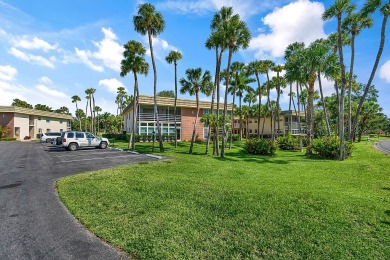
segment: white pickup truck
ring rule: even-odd
[[[74,151],[80,148],[89,147],[94,147],[104,149],[108,147],[109,143],[108,139],[106,138],[95,137],[92,133],[87,132],[71,131],[65,131],[67,132],[62,132],[62,135],[56,139],[56,145],[58,145],[70,151]]]

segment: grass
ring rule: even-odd
[[[58,180],[57,185],[60,198],[79,221],[99,237],[117,246],[136,258],[151,259],[291,258],[316,258],[339,259],[343,258],[388,259],[390,255],[390,158],[373,149],[370,143],[363,142],[356,145],[352,158],[342,162],[307,158],[298,152],[287,152],[277,151],[277,155],[272,157],[245,155],[238,146],[227,152],[225,159],[204,155],[204,145],[195,144],[194,155],[187,155],[188,144],[182,142],[177,150],[170,144],[165,144],[166,150],[164,154],[174,158],[173,160],[127,166],[76,175]],[[137,150],[151,153],[151,144],[139,144]]]

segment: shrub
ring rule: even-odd
[[[340,150],[340,141],[338,137],[337,136],[334,136],[330,137],[325,137],[314,139],[313,139],[311,147],[313,154],[321,158],[332,159],[337,159],[339,158]],[[351,143],[345,142],[345,158],[347,158],[351,156],[353,148],[353,146]]]
[[[234,142],[239,141],[239,135],[237,134],[233,134],[232,137],[232,141]]]
[[[0,138],[0,141],[16,141],[17,138]]]
[[[31,138],[31,136],[26,136],[25,135],[24,140],[30,140]]]
[[[7,138],[9,136],[11,129],[7,126],[0,126],[0,138]]]
[[[281,136],[277,139],[277,143],[280,149],[283,150],[299,150],[299,142],[297,138],[289,134],[288,135],[282,136]]]
[[[250,154],[269,155],[274,155],[276,150],[276,144],[273,142],[265,139],[251,138],[253,139],[248,139],[245,143],[244,148],[246,152]]]

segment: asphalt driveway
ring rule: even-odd
[[[121,259],[126,258],[122,253],[103,242],[82,227],[69,213],[60,201],[55,190],[55,181],[59,178],[77,173],[112,167],[123,164],[129,164],[147,161],[155,161],[156,159],[140,155],[136,155],[125,152],[108,149],[104,150],[96,149],[80,150],[72,152],[46,144],[34,142],[0,142],[0,259]]]
[[[379,141],[376,146],[376,148],[384,152],[385,153],[390,154],[390,140],[382,140],[384,141]]]

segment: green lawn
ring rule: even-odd
[[[286,152],[278,151],[276,156],[270,157],[245,155],[238,146],[227,152],[227,159],[203,155],[204,145],[195,145],[195,155],[187,155],[188,144],[182,143],[176,151],[171,144],[165,144],[166,151],[163,155],[171,156],[173,160],[127,166],[76,175],[59,180],[57,186],[60,198],[81,223],[98,236],[138,258],[150,259],[295,258],[313,258],[342,259],[349,258],[372,259],[388,259],[390,255],[390,157],[373,149],[370,142],[357,144],[352,158],[342,162],[307,158],[298,152]],[[150,152],[150,144],[139,144],[138,149],[144,152]],[[120,146],[127,147],[124,143],[115,143]]]

